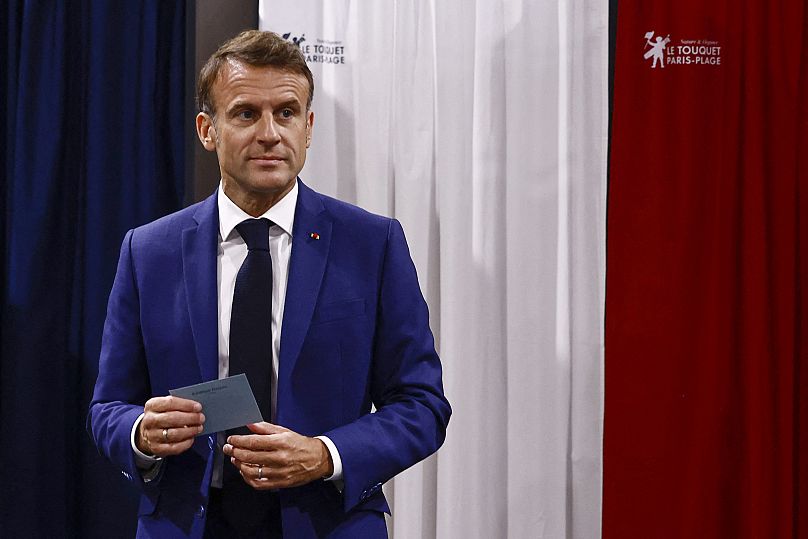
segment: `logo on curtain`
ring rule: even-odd
[[[314,63],[338,65],[344,65],[346,62],[345,45],[341,40],[328,40],[319,38],[315,39],[313,43],[307,41],[304,33],[299,36],[294,36],[292,32],[287,32],[281,35],[285,40],[290,41],[296,45],[304,55],[306,62],[310,64]]]
[[[660,35],[657,36],[653,42],[652,39],[654,35],[654,31],[650,31],[645,34],[645,49],[647,49],[644,54],[643,58],[647,60],[652,58],[652,63],[651,67],[656,68],[658,64],[661,68],[665,68],[665,50],[671,40],[669,34],[664,38]]]
[[[283,34],[283,39],[288,41],[290,40],[296,45],[300,48],[300,46],[305,39],[305,34],[303,34],[299,37],[292,36],[290,32]]]
[[[691,65],[716,66],[721,65],[721,46],[718,41],[709,39],[681,39],[674,43],[671,39],[669,34],[665,36],[657,35],[653,30],[645,33],[644,59],[650,61],[651,68],[671,66],[687,66]]]

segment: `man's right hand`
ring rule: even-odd
[[[137,431],[135,440],[138,450],[149,456],[163,457],[180,454],[190,448],[196,435],[202,432],[205,418],[201,412],[202,408],[199,402],[172,396],[150,398],[145,404],[144,414]]]

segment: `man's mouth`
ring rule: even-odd
[[[266,156],[258,156],[252,157],[249,159],[258,163],[258,164],[267,165],[272,165],[277,164],[285,160],[279,156],[269,155]]]

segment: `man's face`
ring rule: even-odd
[[[309,92],[308,83],[304,76],[269,66],[257,67],[230,60],[214,83],[212,94],[215,107],[215,121],[202,112],[197,117],[197,128],[200,139],[206,149],[217,152],[225,194],[247,213],[256,216],[264,212],[291,190],[298,174],[303,167],[310,142],[314,116],[306,107]]]

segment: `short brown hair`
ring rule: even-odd
[[[309,94],[306,107],[310,107],[313,99],[314,89],[313,77],[298,46],[284,39],[274,32],[251,30],[246,30],[222,44],[219,48],[207,61],[200,71],[197,87],[196,101],[200,112],[204,112],[213,116],[215,112],[212,91],[214,85],[228,59],[234,59],[251,66],[272,66],[293,73],[305,76],[309,85]]]

